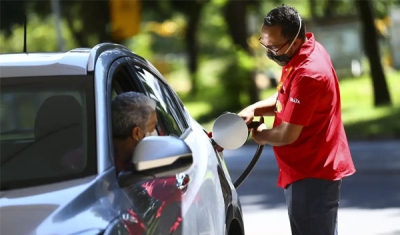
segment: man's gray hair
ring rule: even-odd
[[[112,102],[112,115],[113,137],[114,138],[124,139],[131,136],[133,127],[138,127],[145,131],[147,121],[149,120],[151,114],[156,108],[156,102],[142,93],[134,92],[126,92],[118,95]]]

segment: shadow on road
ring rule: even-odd
[[[343,180],[342,186],[340,208],[346,208],[373,209],[400,208],[400,170],[388,170],[382,169],[377,171],[361,169],[352,176],[348,177]],[[285,200],[283,190],[277,186],[277,180],[278,172],[276,162],[273,156],[271,149],[266,148],[256,167],[250,175],[238,189],[242,206],[248,208],[254,208],[254,210],[259,210],[271,208],[285,207]],[[239,156],[225,157],[225,159],[233,181],[237,179],[243,171],[247,165],[255,151],[255,147],[249,149],[244,152],[238,152]],[[352,153],[357,155],[357,151]],[[240,156],[245,156],[243,160]]]

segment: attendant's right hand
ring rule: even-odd
[[[254,109],[250,106],[246,108],[239,112],[238,115],[243,118],[246,123],[246,124],[250,124],[253,121],[254,117]]]

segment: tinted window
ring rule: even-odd
[[[95,134],[95,126],[93,78],[88,76],[75,76],[69,77],[23,78],[1,78],[1,122],[0,145],[1,155],[0,171],[1,175],[1,189],[7,189],[33,186],[76,178],[96,173]]]
[[[157,106],[158,118],[159,122],[166,133],[166,134],[171,135],[180,136],[187,127],[186,122],[183,120],[181,115],[174,100],[169,92],[165,89],[165,85],[161,82],[151,73],[146,70],[139,67],[135,66],[135,68],[139,78],[141,79],[149,96],[157,101]]]
[[[170,105],[172,113],[180,125],[183,130],[187,129],[189,127],[188,122],[186,115],[186,112],[183,107],[183,104],[174,91],[168,86],[161,82],[159,82],[160,87],[163,95]]]

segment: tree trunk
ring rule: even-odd
[[[363,25],[363,37],[364,49],[367,56],[369,60],[372,82],[373,86],[374,98],[374,105],[377,106],[387,105],[391,105],[391,100],[388,88],[386,81],[385,74],[381,63],[379,47],[378,40],[378,34],[375,25],[374,20],[374,16],[372,2],[369,0],[363,1],[356,1],[357,6],[359,13],[360,18]]]
[[[107,25],[111,22],[110,9],[109,3],[106,1],[102,1],[99,3],[99,9],[97,13],[97,14],[102,16],[97,20],[99,30],[97,35],[98,37],[98,43],[111,42],[117,43],[118,44],[122,44],[124,40],[112,40],[111,34],[111,30],[107,30]]]
[[[316,0],[309,0],[309,4],[311,16],[312,19],[315,19],[317,15],[316,4],[317,4]]]
[[[250,55],[251,55],[251,51],[249,46],[247,43],[247,6],[248,2],[241,0],[242,1],[233,0],[229,0],[225,8],[225,18],[228,26],[228,30],[234,43],[234,44],[238,45]],[[259,92],[255,82],[255,74],[251,73],[248,78],[242,78],[239,80],[235,80],[240,83],[242,79],[251,79],[250,85],[244,85],[244,89],[246,89],[248,95],[249,95],[251,103],[256,103],[259,99]]]
[[[188,19],[188,24],[186,30],[185,38],[188,55],[188,67],[190,75],[191,81],[191,93],[195,96],[198,92],[198,47],[197,34],[199,22],[203,5],[201,4],[195,4],[198,6],[191,9],[193,10],[187,15]]]
[[[86,34],[81,31],[79,31],[74,28],[72,20],[73,18],[66,15],[66,17],[65,17],[69,30],[70,28],[71,33],[77,44],[77,47],[89,47],[89,45],[87,41],[87,39],[85,35]]]
[[[325,17],[331,17],[335,15],[337,10],[336,9],[339,3],[339,1],[337,0],[328,0],[325,7],[324,12]]]
[[[228,25],[228,29],[231,36],[235,44],[241,46],[246,52],[250,53],[250,49],[247,43],[247,17],[246,2],[244,1],[229,0],[226,6],[225,11],[225,18]]]

